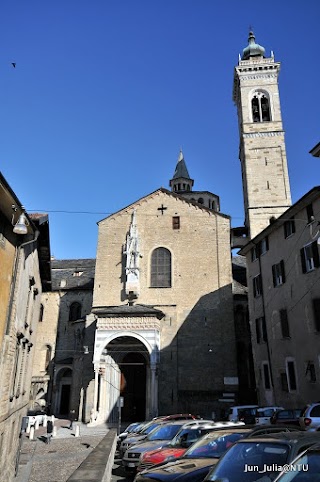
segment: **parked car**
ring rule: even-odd
[[[166,447],[142,453],[138,465],[137,470],[140,471],[151,468],[158,464],[173,460],[182,456],[186,452],[187,448],[208,432],[216,430],[222,426],[221,423],[210,420],[197,420],[199,421],[188,422],[184,424],[176,435]]]
[[[283,424],[287,425],[289,425],[287,424],[300,426],[299,422],[299,418],[302,410],[300,409],[282,409],[284,410],[279,410],[275,411],[273,415],[271,416],[270,423],[273,424]]]
[[[299,418],[299,422],[301,427],[305,430],[308,430],[315,431],[320,429],[320,402],[309,404],[303,408]]]
[[[245,409],[254,409],[258,408],[258,405],[244,405],[240,406],[233,406],[229,408],[228,420],[231,421],[236,422],[234,421],[239,421],[239,412],[243,411]]]
[[[120,443],[119,454],[119,455],[121,459],[124,455],[126,451],[130,446],[138,443],[139,442],[144,440],[148,435],[150,433],[155,429],[161,424],[161,420],[155,421],[153,420],[146,423],[139,432],[130,434]]]
[[[153,420],[171,421],[172,420],[192,420],[199,419],[199,416],[193,415],[189,413],[190,414],[185,414],[179,413],[181,414],[162,415],[163,416],[154,417]]]
[[[253,427],[246,426],[242,423],[221,422],[222,426],[216,430],[211,431],[202,437],[187,449],[183,456],[172,462],[165,463],[143,471],[138,473],[133,481],[138,482],[150,482],[154,481],[169,482],[202,482],[207,473],[231,445],[241,438],[246,437],[254,433],[261,434],[266,432],[269,428],[261,427]],[[269,430],[277,430],[273,425]],[[294,428],[296,432],[300,432],[298,428]]]
[[[198,423],[194,421],[186,423],[186,420],[174,420],[169,422],[169,421],[161,422],[159,426],[148,435],[144,440],[137,444],[131,445],[126,451],[122,460],[122,464],[127,472],[136,472],[140,458],[144,452],[148,452],[168,445],[180,430],[181,428],[191,424]]]
[[[269,406],[267,407],[259,407],[256,411],[256,415],[255,422],[257,425],[270,424],[272,415],[278,410],[283,410],[283,407]]]
[[[130,434],[134,433],[138,433],[145,423],[146,422],[134,422],[127,426],[125,430],[117,436],[117,449],[121,448],[120,447],[121,442]]]
[[[308,449],[297,457],[291,464],[291,470],[289,471],[285,470],[280,473],[273,482],[320,482],[320,445],[317,444]]]
[[[308,433],[301,431],[294,431],[290,432],[281,432],[260,437],[251,437],[240,440],[228,450],[215,467],[213,467],[203,481],[213,481],[220,482],[224,481],[233,482],[273,481],[279,473],[279,468],[291,462],[300,453],[320,441],[320,434]]]

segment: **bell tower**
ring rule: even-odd
[[[234,78],[233,99],[237,108],[240,139],[239,155],[241,164],[245,213],[245,222],[250,238],[255,236],[270,224],[270,220],[279,217],[291,204],[291,199],[284,134],[282,123],[278,83],[280,63],[275,61],[272,51],[270,57],[265,57],[265,49],[256,43],[252,30],[249,34],[248,45],[244,50],[235,69]]]

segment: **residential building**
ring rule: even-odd
[[[0,262],[1,266],[0,279],[0,466],[1,480],[11,481],[14,477],[18,453],[22,419],[27,413],[30,391],[32,363],[35,351],[34,347],[36,338],[40,309],[40,301],[42,292],[51,288],[50,283],[50,252],[48,230],[48,216],[39,214],[32,217],[25,212],[19,200],[1,173],[0,176]]]
[[[291,408],[302,407],[308,402],[319,401],[320,359],[320,298],[319,293],[320,273],[319,246],[320,236],[319,223],[320,201],[320,187],[316,186],[295,203],[278,218],[249,242],[240,252],[247,257],[250,321],[254,361],[259,403],[263,405],[277,405]]]

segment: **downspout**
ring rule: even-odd
[[[264,290],[262,286],[262,301],[263,315],[265,320],[266,340],[267,350],[267,354],[270,371],[270,379],[273,392],[274,405],[275,404],[276,406],[276,399],[274,387],[273,371],[272,367],[271,358],[270,348],[268,336],[267,324],[265,306]],[[261,278],[261,284],[262,282],[262,274],[261,259],[260,254],[258,258],[259,260],[259,267]]]
[[[23,243],[16,248],[16,252],[15,263],[12,278],[11,289],[10,298],[7,315],[6,326],[6,335],[8,335],[9,334],[10,322],[12,311],[14,296],[15,289],[16,285],[16,281],[19,264],[20,258],[20,253],[21,251],[24,247],[37,241],[38,238],[40,233],[37,229],[36,231],[33,239],[24,243]]]

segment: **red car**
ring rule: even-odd
[[[148,469],[156,465],[173,460],[182,456],[190,445],[191,445],[202,436],[212,430],[217,428],[219,424],[209,420],[201,420],[197,421],[191,422],[185,424],[173,439],[166,447],[143,453],[141,456],[139,464],[137,468],[138,472],[148,468]]]

